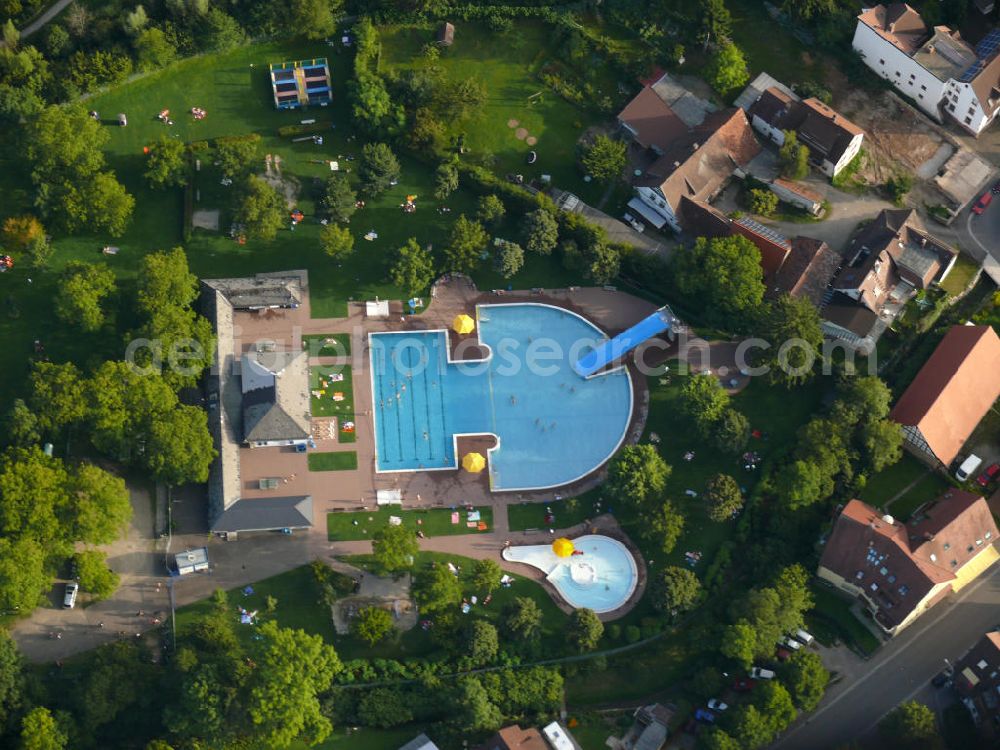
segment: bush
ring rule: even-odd
[[[913,180],[911,176],[907,174],[900,174],[888,179],[885,185],[888,194],[896,206],[903,206],[906,197],[913,187]]]
[[[624,629],[625,641],[630,644],[635,643],[641,640],[642,634],[640,628],[635,625],[629,625]]]
[[[615,623],[608,626],[607,629],[607,634],[610,639],[616,641],[620,639],[622,635],[622,629],[619,624]]]
[[[778,196],[774,193],[767,189],[754,188],[749,191],[749,206],[751,211],[762,216],[771,216],[776,212],[779,202]]]

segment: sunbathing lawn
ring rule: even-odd
[[[332,541],[367,540],[378,530],[388,525],[390,516],[395,516],[402,519],[402,525],[415,530],[421,530],[427,537],[471,534],[480,533],[478,529],[467,527],[466,510],[453,511],[449,508],[436,508],[400,510],[398,505],[369,512],[336,512],[327,514],[328,537]],[[489,506],[479,506],[474,509],[480,512],[482,521],[488,525],[486,531],[493,531],[493,508]],[[452,523],[452,513],[459,513],[459,523]]]
[[[133,222],[123,237],[114,239],[104,235],[55,236],[52,267],[39,273],[18,260],[14,270],[4,275],[4,301],[0,319],[0,346],[9,356],[0,374],[0,412],[6,413],[13,399],[24,394],[33,340],[41,335],[51,360],[87,363],[122,356],[121,332],[136,325],[125,303],[117,317],[118,330],[85,334],[56,320],[51,300],[56,296],[60,270],[72,259],[110,266],[123,285],[122,300],[127,300],[141,258],[147,253],[184,244],[192,271],[204,279],[300,268],[309,270],[312,312],[318,317],[345,316],[348,300],[404,297],[387,279],[386,269],[397,249],[411,236],[440,250],[456,217],[474,210],[475,198],[462,190],[448,198],[451,214],[434,211],[432,168],[402,156],[401,182],[355,215],[350,224],[356,240],[354,255],[337,265],[323,253],[318,238],[320,227],[310,187],[311,180],[329,175],[328,167],[311,161],[358,155],[366,139],[346,140],[354,135],[346,92],[352,56],[334,53],[324,44],[289,40],[249,44],[230,52],[198,56],[87,99],[86,104],[106,118],[120,111],[129,114],[128,128],[108,127],[107,162],[137,200]],[[283,175],[295,177],[302,186],[297,204],[307,217],[294,231],[282,230],[273,241],[249,240],[242,246],[229,239],[231,189],[220,185],[218,171],[205,161],[194,185],[202,196],[195,209],[221,209],[220,232],[196,229],[188,243],[183,242],[183,190],[153,191],[144,184],[142,147],[166,134],[189,142],[252,132],[262,134],[260,170],[265,153],[281,155]],[[275,111],[265,68],[268,62],[328,55],[334,82],[334,105],[314,113]],[[29,210],[34,199],[26,161],[6,139],[0,139],[0,219]],[[567,272],[555,256],[528,255],[524,269],[512,280],[520,288],[563,286],[582,282],[578,274]],[[293,143],[277,134],[278,127],[298,122],[308,115],[332,121],[337,127],[324,134],[325,144]],[[488,261],[472,274],[482,289],[507,285]],[[419,195],[417,213],[403,214],[398,207],[407,193]],[[154,118],[164,107],[171,109],[176,124],[170,128]],[[187,114],[192,105],[206,108],[208,117],[198,122]],[[103,256],[98,250],[109,243],[122,248],[117,256]],[[499,231],[511,233],[520,217],[514,215]],[[379,239],[367,242],[362,235],[374,228]]]
[[[593,205],[600,197],[606,186],[597,182],[585,183],[576,162],[576,141],[587,127],[609,119],[598,112],[588,112],[562,98],[542,83],[535,74],[548,63],[559,63],[560,75],[577,76],[556,60],[549,48],[550,27],[541,21],[519,20],[508,34],[497,34],[482,24],[466,21],[457,29],[453,46],[443,51],[437,63],[453,81],[475,76],[485,84],[489,98],[482,112],[469,121],[453,128],[451,135],[465,132],[467,146],[473,155],[492,154],[495,160],[494,170],[499,174],[521,173],[527,181],[548,173],[556,186],[572,191]],[[428,66],[419,54],[423,45],[434,39],[435,27],[400,25],[381,28],[382,49],[381,69],[384,73]],[[617,101],[617,82],[609,79],[603,82],[602,93]],[[527,137],[538,138],[534,146],[516,137],[517,128],[524,128]],[[532,149],[538,154],[537,162],[529,167],[525,160]],[[508,127],[511,121],[517,121],[516,127]]]
[[[339,443],[355,443],[357,438],[356,430],[344,430],[345,423],[355,421],[352,369],[350,365],[342,365],[324,365],[310,367],[310,388],[311,392],[310,407],[312,416],[325,417],[337,416],[338,438]],[[344,397],[339,402],[333,399],[333,393],[341,393]],[[329,380],[331,376],[341,375],[343,379],[339,381]],[[320,396],[315,395],[319,391],[326,391]]]
[[[940,285],[949,295],[953,297],[963,292],[978,270],[980,266],[966,256],[960,253],[957,258],[954,266],[948,276]]]
[[[357,455],[355,451],[342,451],[338,452],[310,452],[308,455],[308,467],[310,471],[331,471],[356,470],[358,466]]]
[[[349,333],[337,333],[333,334],[307,334],[302,336],[302,345],[309,353],[309,357],[326,356],[338,356],[345,357],[351,355],[351,339]]]
[[[567,528],[581,523],[586,519],[595,517],[599,512],[593,501],[578,499],[552,501],[548,503],[530,503],[512,504],[507,506],[508,522],[511,531],[524,531],[529,529],[556,528]],[[551,509],[554,518],[552,524],[546,524],[545,519],[547,508]]]

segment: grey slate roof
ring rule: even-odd
[[[233,532],[266,531],[288,528],[307,528],[313,525],[313,505],[311,496],[296,497],[241,499],[227,508],[215,521],[211,528],[211,532]]]
[[[399,750],[439,750],[438,746],[428,738],[426,734],[420,734],[415,738],[399,748]]]

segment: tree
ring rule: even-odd
[[[731,42],[726,42],[717,49],[712,58],[707,71],[707,77],[710,84],[721,94],[725,95],[744,86],[750,78],[745,58],[740,48]]]
[[[699,745],[704,750],[744,750],[739,742],[729,734],[717,726],[709,726],[700,734]]]
[[[6,631],[2,631],[0,635],[0,726],[6,726],[10,716],[21,705],[24,682],[23,664],[16,643]]]
[[[57,315],[64,323],[78,325],[84,332],[93,332],[99,330],[105,322],[105,315],[102,303],[115,289],[116,283],[115,274],[110,268],[80,261],[71,261],[66,267],[61,277],[59,293],[55,300],[55,310]]]
[[[752,188],[749,192],[749,207],[752,212],[766,217],[773,216],[778,207],[779,201],[778,196],[770,190],[759,188]]]
[[[118,587],[120,580],[119,575],[107,567],[105,553],[98,550],[86,550],[75,555],[79,582],[81,589],[93,594],[95,600],[103,600],[111,596]]]
[[[505,279],[510,279],[520,271],[524,264],[525,257],[524,252],[520,245],[505,240],[498,248],[497,262],[498,270]]]
[[[739,747],[743,750],[756,750],[765,746],[771,742],[774,733],[769,718],[761,713],[755,705],[745,705],[734,709],[734,713],[731,719],[732,733],[739,742]]]
[[[453,225],[447,246],[445,250],[445,262],[448,269],[455,272],[470,273],[480,262],[482,254],[488,246],[489,237],[482,225],[461,214]]]
[[[723,0],[700,0],[700,14],[702,30],[705,36],[706,45],[710,42],[718,44],[730,37],[731,27],[731,16]]]
[[[776,492],[788,509],[793,510],[809,506],[829,496],[833,489],[832,477],[817,464],[801,460],[796,460],[779,471],[776,478],[775,487]]]
[[[303,737],[308,745],[323,743],[332,730],[331,722],[321,713],[319,696],[328,689],[341,664],[335,650],[319,636],[308,634],[301,630],[281,628],[273,621],[268,621],[257,630],[262,639],[254,657],[257,667],[253,672],[247,703],[249,716],[255,726],[254,737],[268,747],[285,747],[297,738]]]
[[[81,219],[81,225],[86,225],[96,231],[105,231],[113,237],[120,237],[128,227],[135,204],[134,198],[116,178],[112,172],[102,171],[91,177],[83,196],[85,201],[85,218]]]
[[[415,238],[409,238],[406,244],[397,251],[397,257],[389,271],[390,280],[408,295],[413,295],[427,288],[433,280],[435,273],[432,255],[429,251],[418,244]]]
[[[790,179],[799,180],[807,176],[809,169],[808,161],[809,157],[808,147],[798,142],[797,134],[793,131],[783,131],[784,141],[779,150],[779,165],[783,176]]]
[[[797,707],[804,712],[810,712],[816,708],[821,701],[830,677],[818,654],[801,649],[794,653],[786,664],[781,667],[783,681],[787,686]]]
[[[351,623],[351,633],[369,645],[373,646],[391,634],[395,628],[391,613],[387,610],[380,607],[371,606],[360,609]]]
[[[637,506],[642,506],[662,493],[671,472],[670,468],[651,444],[625,446],[609,466],[607,484],[608,491],[618,500]]]
[[[208,480],[209,467],[217,454],[207,424],[207,412],[198,406],[180,405],[173,410],[163,415],[149,426],[148,441],[144,455],[144,463],[157,481],[173,486],[189,483],[202,483]]]
[[[610,282],[618,275],[620,268],[621,254],[617,247],[613,246],[606,242],[598,241],[589,245],[585,251],[586,271],[586,276],[596,284],[604,285]]]
[[[477,560],[473,566],[471,583],[477,590],[481,590],[489,594],[496,590],[500,584],[500,580],[503,575],[502,569],[493,559],[488,559]]]
[[[142,259],[138,276],[138,286],[137,299],[139,312],[150,315],[166,306],[189,306],[198,296],[198,281],[196,276],[190,272],[185,251],[180,247],[176,247],[171,250],[152,253]]]
[[[871,472],[875,473],[896,463],[902,456],[903,433],[900,425],[887,419],[880,420],[861,426],[860,442],[863,448],[862,455],[862,460],[867,459],[868,468]]]
[[[567,640],[578,652],[583,653],[595,649],[604,633],[604,626],[593,610],[586,608],[580,608],[574,610],[570,617],[566,633]]]
[[[161,188],[187,185],[187,169],[186,150],[182,141],[162,136],[149,147],[145,177],[154,188]]]
[[[341,261],[351,255],[354,249],[354,237],[347,228],[332,223],[323,227],[320,233],[320,240],[325,253],[330,257],[336,260]]]
[[[673,256],[672,268],[678,290],[689,300],[698,302],[699,308],[708,310],[713,321],[725,324],[745,324],[761,306],[765,289],[759,249],[742,235],[722,238],[698,238],[692,247]]]
[[[745,415],[735,409],[727,407],[723,411],[713,427],[712,436],[713,443],[719,450],[733,454],[741,454],[746,447],[750,437],[751,429],[749,421]]]
[[[497,630],[493,625],[484,620],[478,619],[471,621],[463,631],[462,646],[462,654],[468,658],[474,665],[481,666],[492,662],[496,657],[499,647],[499,640]]]
[[[366,726],[385,728],[389,728],[408,723],[413,720],[413,715],[405,695],[398,689],[383,687],[366,691],[358,704],[358,718]]]
[[[67,745],[68,739],[46,707],[36,707],[23,717],[21,725],[20,744],[20,750],[64,750]]]
[[[757,633],[747,620],[740,620],[725,627],[723,633],[719,650],[722,655],[734,660],[744,669],[748,669],[752,666],[756,650],[757,640]]]
[[[45,233],[41,222],[32,215],[22,215],[9,217],[4,221],[0,243],[10,252],[25,252],[37,238],[44,238]]]
[[[738,483],[733,477],[723,474],[718,474],[709,480],[705,496],[708,506],[708,515],[713,521],[722,522],[730,519],[742,509],[744,501],[743,495]]]
[[[244,225],[249,236],[267,240],[273,240],[279,229],[286,223],[287,207],[284,196],[267,181],[254,175],[250,175],[238,197],[234,213],[237,222]]]
[[[389,146],[384,143],[370,143],[363,146],[361,162],[359,168],[359,177],[362,187],[367,194],[374,197],[386,192],[392,184],[399,179],[401,172],[400,164]]]
[[[462,598],[462,586],[457,577],[444,564],[435,564],[432,568],[419,571],[414,578],[412,589],[413,595],[420,608],[421,612],[431,613],[444,611],[459,604]]]
[[[715,377],[709,374],[697,374],[688,378],[681,390],[680,410],[688,419],[692,420],[702,436],[709,436],[714,426],[722,417],[729,406],[729,396]]]
[[[308,40],[322,40],[336,32],[336,20],[335,13],[339,14],[343,4],[341,0],[334,2],[330,0],[292,0],[289,9],[289,28],[299,29]]]
[[[206,50],[221,51],[228,51],[246,43],[246,35],[239,23],[232,17],[212,4],[201,19],[201,32],[205,40],[204,46]]]
[[[478,201],[476,217],[483,225],[494,227],[498,225],[504,218],[506,211],[503,201],[495,194],[481,196]]]
[[[456,161],[450,160],[440,163],[435,172],[435,186],[434,197],[439,200],[445,200],[459,187],[459,175]]]
[[[885,184],[886,189],[893,202],[897,206],[904,206],[906,195],[913,189],[913,180],[912,176],[906,173],[899,173],[889,178]]]
[[[143,71],[150,71],[164,68],[174,61],[176,57],[176,49],[164,31],[158,28],[149,28],[140,32],[135,38],[134,45],[139,69]]]
[[[760,363],[768,367],[768,377],[771,382],[789,387],[805,382],[814,375],[816,360],[821,357],[823,338],[818,310],[810,300],[784,294],[770,305],[764,319],[764,336],[771,346],[763,351]]]
[[[342,173],[335,173],[327,179],[322,204],[329,214],[331,220],[341,222],[348,222],[357,209],[357,197],[346,175]]]
[[[652,544],[656,544],[664,553],[669,554],[673,550],[683,531],[685,520],[683,513],[669,500],[664,500],[648,511],[643,519],[644,523],[641,534]]]
[[[41,597],[51,587],[51,577],[46,570],[46,551],[36,542],[28,538],[15,541],[9,538],[0,537],[0,607],[4,610],[20,610],[21,615],[28,615],[37,605]]]
[[[48,58],[56,58],[62,55],[70,41],[70,36],[67,30],[62,26],[51,22],[48,27],[44,45]]]
[[[126,13],[122,23],[126,34],[132,37],[136,36],[145,28],[149,21],[147,13],[142,5],[138,5],[130,12]]]
[[[776,680],[765,681],[754,691],[753,700],[754,704],[769,724],[772,734],[776,734],[782,731],[793,722],[796,717],[797,713],[789,693],[785,686]]]
[[[626,153],[627,147],[624,141],[613,139],[603,134],[597,136],[591,145],[586,148],[581,159],[585,172],[598,180],[609,180],[621,176],[626,164]]]
[[[77,367],[72,363],[58,364],[35,361],[30,378],[30,404],[37,418],[37,424],[44,435],[53,436],[61,429],[82,420],[87,410],[85,395],[79,386],[83,378]]]
[[[694,572],[688,569],[675,566],[668,566],[656,572],[653,576],[651,594],[651,602],[654,608],[661,612],[675,614],[689,610],[698,602],[701,596],[701,584]]]
[[[13,22],[13,19],[8,17],[2,28],[2,40],[5,47],[11,50],[16,50],[19,45],[20,38],[20,34]],[[0,8],[0,10],[9,13],[10,8]]]
[[[502,631],[513,640],[531,641],[537,638],[541,633],[543,616],[540,607],[534,599],[527,597],[518,597],[504,606],[501,615]]]
[[[72,468],[67,482],[68,496],[65,502],[67,535],[71,539],[93,544],[110,544],[124,534],[132,517],[132,508],[128,490],[123,479],[93,464],[81,463]]]
[[[908,701],[901,704],[884,718],[878,725],[879,735],[886,746],[895,750],[936,750],[944,746],[938,732],[934,712],[924,704],[914,701]]]
[[[47,266],[53,252],[53,248],[47,237],[43,235],[34,238],[27,249],[27,252],[31,266],[36,269],[43,269]]]
[[[41,439],[41,432],[38,422],[38,418],[23,399],[18,398],[14,400],[13,404],[4,422],[4,431],[11,445],[23,447],[38,443]]]
[[[225,177],[236,179],[247,173],[258,158],[260,144],[262,139],[258,133],[244,135],[221,137],[214,141],[214,156],[215,162]]]
[[[802,20],[807,21],[824,16],[829,16],[836,12],[837,6],[835,0],[782,0],[781,9],[784,13]]]
[[[410,529],[401,525],[397,526],[387,525],[373,534],[372,553],[375,560],[383,571],[387,573],[393,573],[410,569],[413,565],[414,558],[420,550],[415,533]]]
[[[558,223],[550,211],[539,208],[525,215],[521,224],[521,231],[524,238],[524,246],[528,251],[541,255],[547,255],[551,253],[558,241]]]
[[[500,727],[503,717],[497,706],[490,701],[489,696],[480,681],[474,677],[466,677],[459,680],[457,693],[454,699],[454,704],[458,711],[456,722],[461,730],[469,732],[483,732],[494,731]]]

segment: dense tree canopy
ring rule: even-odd
[[[716,424],[727,410],[729,403],[729,396],[722,387],[717,378],[709,374],[697,374],[689,377],[682,387],[680,403],[680,407],[684,415],[693,422],[700,434],[704,437],[710,435]]]
[[[708,515],[713,521],[722,522],[730,519],[742,509],[744,500],[742,491],[736,480],[731,476],[719,473],[709,480],[705,495],[705,499],[708,504]]]
[[[886,747],[895,750],[938,750],[944,746],[937,729],[937,724],[934,712],[924,704],[912,700],[901,704],[878,723],[879,734]]]
[[[64,270],[60,280],[58,295],[55,300],[55,312],[61,320],[70,325],[78,325],[83,331],[92,332],[99,330],[103,326],[105,319],[104,301],[116,289],[115,273],[106,266],[78,261],[71,261]]]
[[[374,197],[386,192],[394,181],[399,180],[401,169],[399,162],[389,146],[384,143],[371,143],[365,145],[362,150],[362,156],[359,169],[359,177],[362,187],[366,194]]]
[[[762,352],[760,364],[769,367],[768,375],[769,381],[790,387],[806,381],[814,375],[816,363],[822,359],[823,335],[820,326],[819,311],[810,299],[783,295],[770,305],[764,318],[763,336],[771,346]]]
[[[524,240],[524,246],[530,252],[542,255],[549,255],[558,243],[558,224],[552,213],[548,210],[539,208],[525,215],[521,223],[521,230]]]
[[[98,550],[86,550],[75,555],[79,583],[82,590],[92,594],[95,600],[105,599],[112,595],[119,585],[120,577],[106,565],[106,554]]]
[[[162,136],[149,146],[149,151],[147,155],[145,176],[148,182],[155,188],[161,188],[186,185],[187,181],[187,169],[186,150],[184,144],[178,139]]]
[[[737,235],[723,238],[698,238],[692,247],[674,254],[672,264],[678,290],[699,309],[705,310],[708,318],[719,324],[734,326],[745,325],[753,319],[762,302],[765,289],[759,249],[745,237]]]
[[[285,199],[278,189],[264,179],[250,174],[238,194],[234,212],[234,219],[245,227],[248,236],[266,240],[274,240],[278,231],[286,224],[288,211]]]
[[[613,139],[601,134],[586,148],[581,158],[581,163],[588,174],[599,180],[607,180],[621,176],[626,164],[626,153],[627,147],[624,141]]]
[[[416,536],[413,530],[401,525],[397,526],[387,525],[373,534],[372,540],[372,552],[376,561],[383,571],[390,573],[410,569],[413,565],[414,559],[419,550]]]
[[[595,649],[604,633],[604,626],[593,610],[586,608],[578,608],[572,612],[567,629],[566,636],[569,643],[581,653]]]
[[[675,566],[668,566],[661,569],[652,576],[650,593],[652,605],[659,611],[673,614],[691,609],[699,600],[701,596],[701,584],[694,572],[686,568]]]
[[[462,597],[462,587],[457,577],[443,564],[437,564],[430,568],[420,570],[413,579],[413,595],[419,606],[421,611],[431,613],[444,611],[459,604]]]
[[[637,506],[642,506],[662,493],[671,470],[652,444],[648,444],[625,446],[612,462],[608,470],[607,489],[618,500]]]
[[[514,640],[529,641],[536,639],[541,633],[543,617],[541,610],[536,601],[529,597],[517,597],[503,607],[501,618],[502,628],[505,634]]]
[[[433,258],[430,252],[419,244],[415,238],[409,238],[406,244],[397,251],[397,256],[389,270],[389,276],[394,285],[400,288],[408,295],[415,294],[424,290],[430,285],[434,278],[435,272]]]
[[[326,183],[322,200],[322,205],[329,213],[331,220],[339,222],[347,222],[357,209],[357,197],[346,174],[337,172],[330,176]]]
[[[481,256],[488,246],[489,237],[482,225],[462,214],[458,218],[453,225],[445,251],[445,263],[448,270],[457,272],[468,273],[481,263]]]
[[[749,79],[749,73],[746,60],[741,49],[731,42],[725,42],[715,52],[706,71],[709,83],[721,94],[725,95],[735,91],[746,85]]]
[[[351,621],[351,633],[370,646],[374,645],[391,634],[395,628],[391,613],[382,607],[369,606],[359,610],[356,617]]]

